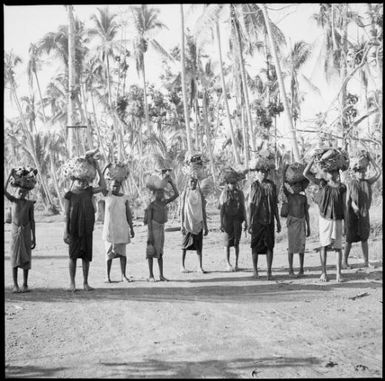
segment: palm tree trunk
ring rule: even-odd
[[[101,149],[105,160],[108,161],[108,156],[103,146],[100,134],[100,127],[98,123],[96,115],[96,111],[95,104],[92,92],[92,89],[90,93],[91,98],[91,102],[92,104],[94,121],[98,139],[99,145],[99,146]]]
[[[145,118],[148,135],[149,136],[150,136],[152,132],[152,128],[151,128],[148,110],[147,96],[146,77],[145,72],[144,53],[143,55],[143,59],[142,76],[143,80],[144,100],[144,104]]]
[[[51,172],[55,190],[57,194],[60,206],[62,212],[64,212],[64,206],[61,193],[59,189],[58,183],[56,175],[56,170],[53,158],[52,157],[52,153],[48,156],[50,156],[50,162]]]
[[[185,73],[185,44],[184,27],[184,23],[183,4],[180,4],[181,22],[181,65],[182,63],[181,72],[182,88],[184,108],[185,125],[186,129],[187,141],[187,149],[190,155],[193,153],[192,140],[191,141],[190,126],[189,121],[190,117],[188,108],[187,95]]]
[[[43,117],[44,124],[46,125],[47,121],[46,122],[46,117],[44,107],[42,95],[40,85],[38,78],[37,73],[35,70],[34,73],[38,89],[41,104],[41,108]]]
[[[342,76],[341,101],[341,105],[342,109],[341,113],[342,135],[343,139],[342,143],[346,151],[348,148],[348,139],[346,135],[346,129],[348,128],[345,107],[346,107],[347,87],[347,83],[345,79],[347,75],[347,63],[346,61],[348,45],[347,34],[347,4],[343,4],[342,25],[342,50],[343,48],[341,60],[342,72],[341,70]]]
[[[204,89],[203,92],[203,116],[205,132],[207,144],[208,152],[210,160],[210,164],[212,176],[213,178],[214,184],[216,183],[215,172],[214,159],[212,147],[211,142],[211,137],[209,131],[208,119],[207,110],[207,98],[206,89]],[[203,147],[202,145],[202,149],[203,151]]]
[[[243,133],[244,147],[244,151],[245,169],[248,169],[249,167],[249,147],[248,142],[249,140],[246,125],[245,127],[244,109],[245,108],[241,107],[241,120],[240,118]]]
[[[294,127],[291,115],[287,97],[283,81],[282,74],[276,48],[272,34],[269,17],[268,16],[266,6],[262,2],[261,6],[268,34],[270,45],[271,51],[273,55],[279,86],[282,99],[284,103],[285,112],[287,119],[289,127],[289,131],[291,136],[293,152],[295,161],[300,161],[300,157],[296,135],[295,127]]]
[[[244,63],[241,43],[239,31],[237,24],[234,19],[234,28],[236,31],[236,39],[237,43],[238,57],[241,74],[242,84],[244,96],[246,112],[248,123],[249,128],[251,136],[254,136],[255,134],[252,127],[252,120],[249,102],[248,91],[246,79]],[[255,140],[252,139],[252,144],[253,156],[257,155],[256,154]]]
[[[234,132],[232,123],[231,118],[230,110],[229,108],[226,89],[224,76],[223,69],[223,65],[221,45],[220,34],[219,24],[220,23],[216,22],[216,32],[217,36],[218,48],[220,63],[220,71],[221,75],[222,89],[225,105],[229,124],[231,137],[234,156],[235,161],[238,166],[240,163],[240,158],[237,146],[236,145]]]
[[[86,136],[89,148],[92,149],[93,147],[92,127],[91,122],[90,124],[90,119],[87,107],[87,103],[86,94],[83,86],[81,83],[80,88],[80,93],[84,107],[85,118],[86,126],[87,126],[86,131]]]
[[[68,106],[67,125],[74,126],[75,124],[74,106],[75,76],[75,41],[74,20],[72,10],[73,10],[72,5],[67,5],[69,27],[68,46],[68,72],[69,76],[68,79],[69,80],[68,87]],[[68,148],[70,159],[76,154],[77,141],[74,128],[68,128]]]

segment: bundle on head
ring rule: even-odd
[[[202,180],[208,176],[203,159],[201,154],[196,154],[192,155],[186,154],[185,166],[182,169],[185,174],[189,176],[195,177],[199,180]]]
[[[253,159],[250,163],[250,169],[253,170],[266,170],[275,169],[275,157],[274,153],[270,150],[266,149],[262,149],[264,150],[259,151],[255,159]]]
[[[18,187],[30,190],[33,189],[37,182],[36,176],[38,172],[37,170],[30,167],[19,167],[12,170],[12,174],[10,178],[10,184],[14,187]]]
[[[63,171],[64,175],[72,180],[77,179],[82,180],[86,180],[89,184],[95,179],[96,175],[96,169],[94,165],[90,163],[88,159],[83,157],[78,157],[69,160],[65,163],[63,167]]]
[[[304,164],[296,162],[291,164],[287,167],[285,175],[286,181],[288,183],[291,185],[295,183],[298,183],[303,181],[307,179],[303,176],[303,172],[305,168],[305,164]]]
[[[154,174],[150,174],[152,175],[147,175],[145,179],[146,186],[149,190],[154,191],[167,188],[166,187],[168,182],[167,179],[162,179],[158,176]]]
[[[314,155],[315,157],[315,162],[321,170],[328,172],[338,170],[346,171],[349,167],[349,158],[347,153],[341,149],[337,148],[325,148],[316,151]]]
[[[222,185],[226,183],[236,183],[246,178],[243,172],[239,172],[235,170],[231,167],[226,167],[222,169],[220,176],[220,184]]]
[[[121,182],[127,179],[129,175],[129,169],[127,164],[120,162],[116,162],[111,165],[111,166],[107,168],[106,174],[106,178],[109,180],[117,181]]]
[[[357,152],[356,152],[353,156],[350,163],[350,168],[353,170],[357,170],[366,169],[369,165],[370,161],[368,152],[365,150],[361,150]]]

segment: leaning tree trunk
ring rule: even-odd
[[[255,134],[252,127],[252,120],[249,102],[247,83],[246,79],[244,63],[243,57],[242,50],[240,35],[238,27],[236,20],[233,20],[234,24],[234,28],[236,32],[236,42],[238,53],[238,57],[241,75],[243,92],[244,93],[244,97],[246,112],[248,123],[250,133],[252,137],[252,144],[253,156],[257,155],[256,154],[255,139],[253,139]]]
[[[43,118],[44,123],[46,126],[47,119],[45,113],[43,101],[40,85],[38,78],[37,73],[35,70],[34,73],[38,89],[40,99],[41,107]]]
[[[68,104],[67,125],[74,127],[75,123],[74,104],[75,100],[75,46],[75,34],[74,25],[73,10],[72,5],[67,5],[69,27],[68,34],[68,75],[69,73],[68,82]],[[68,151],[71,159],[75,154],[77,146],[77,141],[74,128],[68,128]]]
[[[216,32],[217,36],[218,48],[220,63],[220,70],[222,86],[222,90],[226,109],[229,125],[234,157],[236,164],[239,165],[241,161],[240,160],[238,149],[236,145],[235,137],[232,123],[230,111],[228,103],[227,94],[224,76],[223,69],[223,63],[221,46],[220,33],[219,24],[220,23],[216,22]]]
[[[265,4],[261,3],[261,8],[262,10],[269,39],[271,51],[273,56],[277,75],[281,96],[284,103],[285,115],[286,115],[292,142],[292,147],[295,161],[300,161],[300,157],[295,128],[293,124],[288,101],[283,81],[282,74],[275,44],[272,33],[271,28],[270,22]]]
[[[184,27],[184,23],[183,4],[180,4],[181,20],[181,63],[182,65],[181,70],[182,88],[184,108],[184,113],[186,130],[187,140],[187,148],[190,155],[193,153],[193,149],[191,136],[190,129],[189,119],[190,117],[188,108],[187,95],[186,85],[185,78],[185,44]]]

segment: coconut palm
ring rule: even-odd
[[[158,52],[167,58],[171,59],[170,55],[167,52],[154,37],[154,33],[156,33],[161,29],[167,28],[166,25],[159,21],[158,16],[159,10],[152,7],[148,7],[146,3],[141,5],[131,8],[135,30],[134,47],[133,52],[135,60],[137,73],[142,75],[144,92],[145,117],[148,133],[151,133],[151,127],[148,113],[147,92],[145,62],[145,55],[148,49],[149,44]]]

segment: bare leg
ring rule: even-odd
[[[148,258],[149,275],[148,281],[155,282],[155,279],[153,273],[153,258]]]
[[[107,278],[105,282],[106,283],[111,283],[110,274],[112,262],[112,259],[108,259],[106,264],[107,266]]]
[[[168,281],[168,279],[164,277],[163,272],[163,257],[160,257],[158,260],[158,264],[160,277],[160,281]]]
[[[206,272],[203,268],[202,264],[203,254],[202,256],[202,251],[197,250],[197,254],[199,259],[199,267],[198,272],[202,273],[206,273]]]
[[[132,282],[126,275],[126,268],[127,258],[124,256],[120,256],[120,264],[121,270],[122,282],[124,278],[127,282]]]
[[[93,290],[93,288],[89,286],[88,282],[88,278],[90,263],[88,260],[82,258],[83,277],[83,286],[84,290],[89,291]]]
[[[290,253],[288,253],[289,270],[289,276],[294,276],[293,263],[293,253],[288,252]]]
[[[300,270],[298,274],[298,278],[299,277],[304,275],[304,253],[299,253],[300,266]]]
[[[226,270],[229,271],[233,271],[233,268],[230,263],[230,247],[228,246],[226,247],[225,248],[226,257],[227,263]]]
[[[369,267],[369,261],[368,254],[369,256],[368,249],[368,241],[366,240],[367,241],[362,241],[361,244],[364,260],[364,265],[365,267]]]
[[[342,264],[342,250],[337,250],[337,269],[336,278],[337,282],[343,282],[344,278],[343,280],[341,272]]]
[[[320,279],[322,282],[326,282],[328,281],[326,268],[327,254],[326,247],[321,247],[320,252],[320,257],[322,272]]]
[[[29,292],[28,285],[28,277],[29,271],[28,269],[24,269],[23,272],[23,281],[22,292]]]
[[[351,249],[352,243],[348,242],[346,242],[344,252],[344,256],[342,268],[347,269],[349,268],[350,269],[353,267],[349,266],[348,261],[349,254]]]
[[[238,267],[239,251],[239,245],[236,245],[235,248],[235,271],[238,271]]]
[[[273,251],[271,250],[267,250],[267,280],[272,280],[272,267],[273,255]]]
[[[75,259],[71,259],[70,257],[69,261],[69,265],[70,281],[70,286],[69,290],[73,292],[77,291],[76,290],[75,282],[76,268],[76,264],[77,260]]]
[[[19,268],[15,267],[13,269],[12,267],[13,284],[14,284],[13,287],[12,292],[17,293],[21,292],[20,291],[20,289],[18,285],[18,269]]]
[[[253,278],[258,278],[258,253],[254,251],[252,251],[252,258],[254,274],[253,273]]]
[[[185,265],[186,250],[182,250],[182,263],[181,270],[179,270],[183,273],[188,273],[188,270],[186,270]]]

